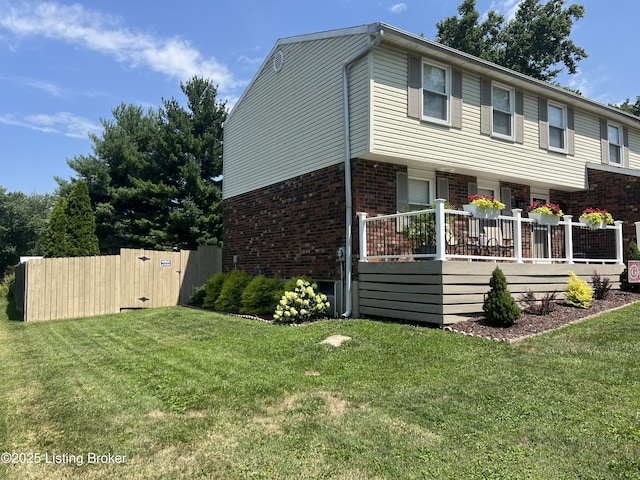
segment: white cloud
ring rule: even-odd
[[[511,20],[514,18],[518,8],[522,0],[496,0],[491,3],[489,10],[494,10],[498,13],[504,15],[507,20]],[[486,14],[482,17],[486,18]]]
[[[406,4],[404,3],[399,3],[395,4],[389,8],[389,11],[394,14],[399,14],[407,10],[408,8]]]
[[[37,114],[21,116],[8,114],[6,115],[0,115],[0,124],[15,126],[49,133],[60,134],[73,138],[81,138],[86,139],[89,133],[98,133],[102,131],[102,126],[86,118],[74,115],[68,112],[60,112],[53,115],[45,114]]]
[[[0,27],[18,37],[39,37],[60,41],[90,49],[112,57],[117,61],[135,67],[147,67],[157,72],[182,80],[187,80],[195,75],[207,77],[223,91],[239,86],[228,68],[212,57],[207,58],[187,41],[179,37],[163,38],[144,33],[134,32],[121,25],[120,20],[97,11],[89,10],[79,4],[65,5],[54,2],[37,2],[30,5],[22,3],[15,5],[0,0]]]

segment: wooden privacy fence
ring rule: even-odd
[[[208,278],[222,270],[222,251],[219,247],[205,246],[193,251],[184,250],[177,252],[156,251],[139,249],[121,249],[120,255],[65,258],[52,258],[28,261],[19,265],[16,270],[16,306],[22,313],[24,321],[46,320],[83,317],[120,312],[125,309],[150,308],[183,304],[187,303],[195,288],[205,283]]]

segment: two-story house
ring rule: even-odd
[[[595,206],[609,210],[617,220],[623,220],[624,248],[635,235],[633,222],[640,219],[640,119],[579,95],[382,23],[279,39],[225,122],[223,200],[225,269],[242,268],[249,272],[265,271],[287,277],[305,273],[319,281],[327,293],[335,295],[338,313],[357,314],[358,247],[357,212],[366,212],[370,217],[424,207],[441,197],[460,207],[470,193],[490,193],[500,198],[508,210],[524,207],[535,199],[559,203],[565,212],[578,216],[583,208]]]

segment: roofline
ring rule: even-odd
[[[375,26],[374,30],[379,28],[384,30],[386,35],[382,43],[393,44],[392,36],[398,38],[415,45],[417,50],[426,49],[432,54],[446,56],[450,62],[452,58],[462,67],[481,73],[487,72],[497,79],[514,81],[518,84],[523,85],[546,94],[557,100],[562,99],[568,103],[579,104],[585,109],[595,113],[605,111],[618,117],[624,122],[637,128],[640,121],[640,117],[636,116],[612,106],[599,102],[556,85],[529,76],[442,44],[402,30],[384,23],[369,24],[370,29]]]
[[[600,116],[605,112],[610,115],[614,115],[621,123],[638,128],[640,121],[640,117],[631,114],[617,108],[591,99],[550,83],[534,78],[453,48],[380,22],[363,25],[292,36],[278,39],[237,101],[236,105],[240,104],[255,81],[259,73],[270,60],[275,52],[283,45],[327,39],[342,36],[360,35],[364,34],[373,35],[382,29],[385,33],[382,43],[399,46],[405,49],[412,49],[417,53],[426,53],[437,57],[441,60],[456,64],[463,68],[524,88],[526,87],[545,95],[554,100],[580,106],[584,109]],[[226,122],[233,116],[234,106],[227,117]]]

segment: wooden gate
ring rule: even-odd
[[[177,305],[180,294],[180,273],[181,265],[180,252],[171,252],[136,249],[122,249],[121,254],[121,281],[120,288],[122,309],[151,308]]]

